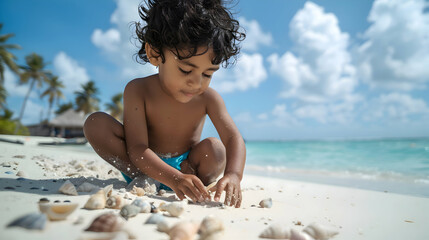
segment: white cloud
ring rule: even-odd
[[[412,117],[417,116],[429,116],[429,108],[424,100],[420,99],[416,99],[407,94],[397,93],[392,93],[388,94],[384,94],[379,97],[369,101],[369,104],[363,109],[366,113],[363,118],[364,120],[369,121],[373,121],[379,119],[381,119],[407,121]]]
[[[257,51],[260,45],[264,45],[268,46],[273,43],[271,42],[273,41],[271,33],[269,33],[263,32],[259,24],[256,20],[248,20],[244,17],[240,17],[239,20],[241,26],[245,29],[246,37],[244,41],[243,42],[242,49],[244,50],[251,51]]]
[[[359,70],[363,79],[373,87],[381,87],[398,90],[410,90],[423,87],[429,82],[429,41],[429,14],[423,10],[429,6],[429,3],[424,0],[393,0],[389,1],[383,0],[376,0],[373,5],[370,13],[368,19],[371,25],[364,34],[366,42],[361,45],[357,51]]]
[[[272,117],[273,115],[272,122],[275,126],[281,127],[284,127],[294,125],[298,125],[298,121],[288,112],[285,104],[276,104],[271,112]]]
[[[212,82],[212,87],[218,91],[222,93],[230,93],[236,91],[245,91],[251,88],[257,88],[267,77],[267,73],[263,64],[263,58],[261,54],[253,54],[251,55],[243,53],[241,55],[233,69],[221,69],[216,73],[214,75]]]
[[[40,105],[36,103],[31,100],[28,100],[26,104],[26,106],[22,120],[22,123],[25,125],[37,123],[46,116],[46,113],[47,109]],[[16,112],[14,116],[16,116],[20,113]]]
[[[60,79],[63,83],[65,87],[62,91],[67,95],[72,95],[76,91],[81,90],[81,85],[89,81],[90,79],[85,68],[79,65],[79,63],[63,52],[59,52],[55,57],[53,63],[56,72]]]
[[[287,51],[282,57],[275,54],[271,55],[268,60],[271,64],[271,71],[281,76],[286,84],[285,90],[279,96],[286,98],[295,98],[307,102],[325,102],[348,98],[352,95],[357,83],[355,75],[356,70],[351,64],[351,58],[347,49],[349,44],[349,37],[347,33],[341,32],[336,16],[330,13],[325,13],[323,9],[317,5],[311,2],[307,2],[303,9],[299,10],[290,23],[290,34],[294,44],[294,49],[298,55]]]
[[[27,94],[29,86],[30,85],[18,85],[18,79],[19,77],[7,68],[5,68],[5,70],[4,74],[5,80],[4,85],[8,93],[8,96],[14,96],[23,97]],[[30,97],[37,97],[37,96],[34,91],[33,93],[31,93]]]
[[[91,37],[93,44],[101,49],[103,53],[107,56],[109,60],[116,64],[121,70],[121,78],[128,80],[138,77],[146,76],[157,72],[156,68],[150,64],[141,65],[135,61],[134,53],[135,55],[139,49],[134,44],[134,42],[139,42],[131,36],[135,35],[135,27],[132,27],[131,23],[140,21],[140,18],[138,14],[138,7],[141,1],[139,0],[116,0],[117,7],[111,16],[110,21],[116,26],[103,32],[101,29],[95,29]]]
[[[250,122],[252,121],[252,117],[250,113],[248,112],[243,112],[241,113],[240,113],[235,116],[234,117],[234,121],[239,122]]]

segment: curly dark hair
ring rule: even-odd
[[[215,55],[212,63],[217,65],[222,63],[226,68],[230,63],[230,58],[233,57],[235,63],[238,54],[240,50],[239,42],[245,39],[245,33],[240,30],[239,22],[232,17],[232,13],[223,5],[223,0],[146,0],[147,9],[144,3],[139,5],[139,14],[141,18],[146,24],[135,22],[137,38],[141,44],[141,47],[137,54],[136,59],[139,63],[139,58],[145,63],[149,62],[145,48],[146,43],[150,44],[156,53],[161,57],[163,62],[165,62],[165,57],[163,52],[166,48],[173,49],[173,53],[180,59],[185,59],[197,55],[198,47],[208,47],[203,54],[211,47]],[[181,54],[178,52],[182,50]]]

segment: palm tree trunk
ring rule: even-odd
[[[49,109],[47,115],[47,121],[49,125],[49,123],[50,117],[52,105],[54,103],[50,101],[49,104]]]
[[[28,99],[33,87],[34,87],[35,80],[32,77],[32,81],[31,83],[28,91],[24,99],[24,101],[21,109],[20,114],[18,118],[18,121],[15,128],[14,134],[16,135],[20,126],[23,115],[25,109],[26,103]]]

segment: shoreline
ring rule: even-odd
[[[429,220],[429,202],[427,198],[387,192],[380,192],[340,186],[277,178],[272,176],[259,176],[246,170],[242,183],[243,197],[242,207],[238,209],[228,207],[224,209],[208,205],[192,204],[186,205],[184,214],[178,218],[167,218],[173,222],[188,220],[201,221],[206,215],[215,215],[222,219],[225,229],[223,239],[258,239],[259,234],[274,222],[300,231],[311,222],[316,222],[333,228],[340,233],[331,239],[429,239],[426,225]],[[102,213],[120,211],[111,209],[95,210],[81,209],[89,197],[88,193],[81,193],[77,196],[69,196],[58,193],[58,188],[67,179],[77,186],[86,180],[99,186],[114,184],[114,193],[119,194],[120,189],[126,185],[119,173],[106,163],[94,153],[81,152],[52,147],[38,147],[37,141],[46,141],[51,138],[23,137],[26,144],[22,145],[0,142],[0,164],[10,162],[10,167],[0,166],[0,211],[4,217],[0,218],[0,239],[81,239],[91,221]],[[53,200],[69,200],[79,204],[79,208],[64,221],[48,222],[44,231],[28,230],[16,227],[6,228],[7,223],[24,214],[38,211],[37,202],[44,197]],[[156,231],[156,226],[143,224],[150,215],[141,213],[126,222],[126,226],[134,231],[138,239],[168,239],[167,234]],[[256,207],[262,199],[273,198],[273,208],[264,208]],[[166,197],[143,197],[156,204],[167,201]],[[25,172],[24,180],[15,175],[19,171]],[[127,193],[130,197],[135,198],[133,194]],[[73,224],[80,219],[81,223]]]

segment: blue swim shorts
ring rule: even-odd
[[[187,159],[190,152],[189,150],[181,155],[174,157],[160,157],[164,162],[176,169],[180,171],[181,169],[181,167],[180,166],[183,161]],[[128,184],[133,180],[128,176],[125,174],[121,172],[123,176],[127,183]],[[172,189],[167,186],[163,184],[161,184],[159,189],[163,189],[171,191]]]

